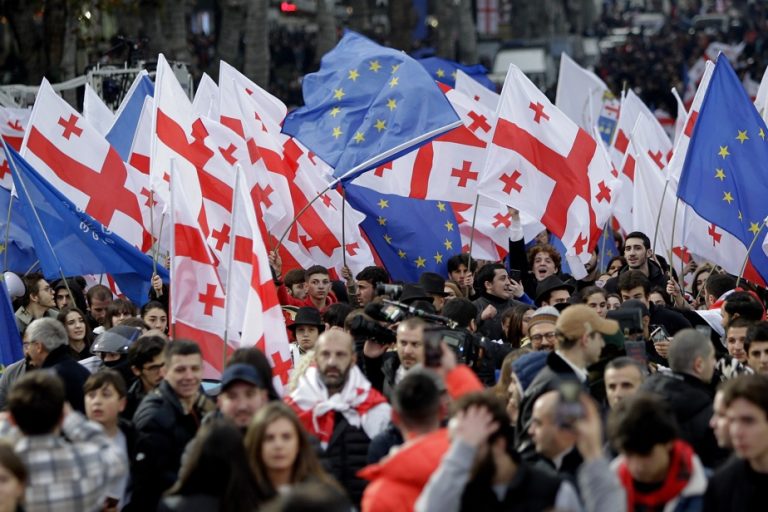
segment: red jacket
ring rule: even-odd
[[[418,498],[430,477],[437,469],[444,455],[448,451],[450,444],[447,429],[442,428],[434,432],[420,436],[407,442],[397,451],[378,463],[367,466],[357,473],[359,477],[370,481],[364,492],[361,505],[361,512],[412,511]],[[445,381],[448,394],[454,399],[471,392],[484,390],[483,385],[469,367],[460,365],[446,375]]]
[[[303,301],[292,296],[285,285],[282,285],[277,288],[278,299],[281,305],[301,307],[316,307],[312,302],[312,301],[308,294]],[[330,305],[338,301],[335,294],[330,290],[326,299],[326,304],[321,310],[321,312]]]

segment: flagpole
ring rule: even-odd
[[[599,262],[598,261],[600,276],[605,272],[603,265],[603,257],[605,249],[606,239],[608,232],[608,223],[611,221],[610,216],[603,230],[603,235],[600,250],[600,257],[598,258]]]
[[[154,191],[150,187],[149,194],[149,206],[150,210],[149,214],[150,218],[150,236],[154,238]],[[156,260],[158,248],[156,243],[159,242],[159,238],[155,239],[157,240],[153,240],[152,251],[153,275],[157,273],[157,264]]]
[[[37,223],[40,227],[45,240],[55,261],[63,282],[71,298],[75,298],[70,289],[59,260],[54,250],[44,226],[40,218],[36,208],[27,190],[22,177],[18,172],[14,159],[9,157],[7,160],[10,164],[12,173],[16,175],[25,195],[26,196]],[[10,155],[7,149],[7,144],[3,139],[3,146],[6,147],[6,155]]]
[[[740,282],[743,276],[747,263],[749,259],[749,255],[765,225],[768,218],[766,218],[761,225],[759,229],[755,234],[752,241],[749,246],[740,270],[738,278],[737,277],[736,287],[739,287]]]
[[[13,194],[9,194],[10,198],[9,201],[9,205],[6,220],[6,225],[4,245],[4,271],[8,271],[8,249],[10,233],[10,226],[12,210]]]
[[[233,194],[232,212],[230,225],[231,227],[229,244],[230,252],[229,250],[226,283],[222,283],[225,289],[224,306],[225,321],[224,334],[224,341],[222,351],[222,368],[225,367],[227,360],[227,350],[232,298],[230,291],[230,286],[234,259],[236,235],[236,217],[237,206],[240,201],[239,196],[241,166],[238,163],[235,168],[236,179]]]
[[[667,189],[668,189],[669,181],[667,180],[663,189],[661,201],[659,207],[659,211],[657,215],[653,240],[652,249],[655,254],[656,250],[656,245],[662,212]]]
[[[470,233],[470,237],[468,255],[468,263],[467,270],[471,272],[472,264],[471,266],[472,258],[472,251],[474,236],[477,213],[479,202],[479,194],[476,194],[476,198],[474,206],[473,216]]]
[[[303,207],[300,210],[294,217],[289,224],[279,239],[274,249],[274,251],[278,250],[285,238],[301,216],[312,204],[324,194],[341,182],[341,178],[337,178],[315,196]]]
[[[342,223],[341,228],[341,233],[342,241],[341,239],[342,251],[342,255],[343,267],[347,267],[346,254],[345,226],[345,210],[346,202],[345,195],[341,193],[342,197],[341,222]]]
[[[683,292],[685,290],[684,275],[685,263],[684,259],[685,251],[685,246],[683,238],[681,233],[681,242],[680,273],[678,277],[680,288]],[[672,228],[672,233],[670,247],[670,268],[672,264],[672,257],[674,246],[674,242],[676,225],[677,213],[680,202],[679,196],[676,200],[673,213]]]
[[[175,225],[175,207],[176,200],[172,184],[176,173],[175,164],[175,158],[170,158],[170,178],[171,178],[169,194],[170,204],[170,211],[172,227]],[[172,341],[177,339],[176,334],[176,316],[174,309],[175,301],[174,294],[170,292],[170,285],[169,287],[168,302],[169,314],[171,321],[171,337]],[[170,258],[171,262],[169,270],[170,280],[172,284],[175,277],[172,273],[174,267],[173,263],[175,259],[175,229],[171,229],[170,252]],[[161,219],[161,225],[160,230],[162,231],[164,216]]]

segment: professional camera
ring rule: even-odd
[[[441,344],[443,342],[455,352],[458,363],[473,367],[478,360],[492,348],[491,343],[487,338],[473,334],[464,328],[451,328],[443,326],[432,325],[425,328],[424,333],[424,365],[430,367],[439,366],[442,355]]]
[[[376,288],[375,292],[377,296],[387,296],[391,299],[394,300],[398,299],[401,295],[403,291],[403,286],[398,284],[391,284],[379,283]]]
[[[374,321],[367,319],[362,315],[358,315],[351,320],[350,327],[350,333],[356,338],[361,338],[371,340],[381,344],[390,344],[396,342],[396,337],[395,332],[385,327]]]

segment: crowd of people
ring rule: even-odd
[[[39,274],[24,275],[25,295],[16,299],[16,326],[23,337],[23,359],[4,368],[0,386],[0,510],[53,511],[139,510],[146,511],[361,510],[365,511],[538,510],[590,511],[763,510],[763,482],[768,482],[768,326],[764,301],[751,285],[704,262],[688,264],[682,277],[652,252],[647,235],[633,231],[622,240],[622,253],[601,269],[597,247],[581,280],[562,272],[562,256],[543,236],[527,246],[522,240],[511,241],[506,262],[479,261],[459,253],[447,260],[447,277],[424,271],[417,283],[394,283],[384,268],[370,265],[354,275],[346,267],[337,281],[326,267],[284,270],[276,252],[269,258],[291,341],[292,368],[288,383],[275,379],[268,358],[256,347],[233,351],[218,382],[203,382],[205,362],[196,340],[168,339],[168,287],[156,276],[147,302],[139,307],[98,283],[87,288],[81,277],[49,283]]]

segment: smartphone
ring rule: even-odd
[[[510,279],[514,281],[519,282],[521,278],[521,271],[517,269],[510,269],[510,270],[508,274]]]
[[[670,337],[668,333],[662,324],[657,326],[653,326],[650,336],[652,342],[655,343],[662,341],[666,341]]]
[[[586,413],[580,399],[582,388],[580,382],[573,380],[564,380],[558,385],[559,400],[556,411],[556,420],[559,427],[568,428],[572,427],[576,421],[585,417]]]

